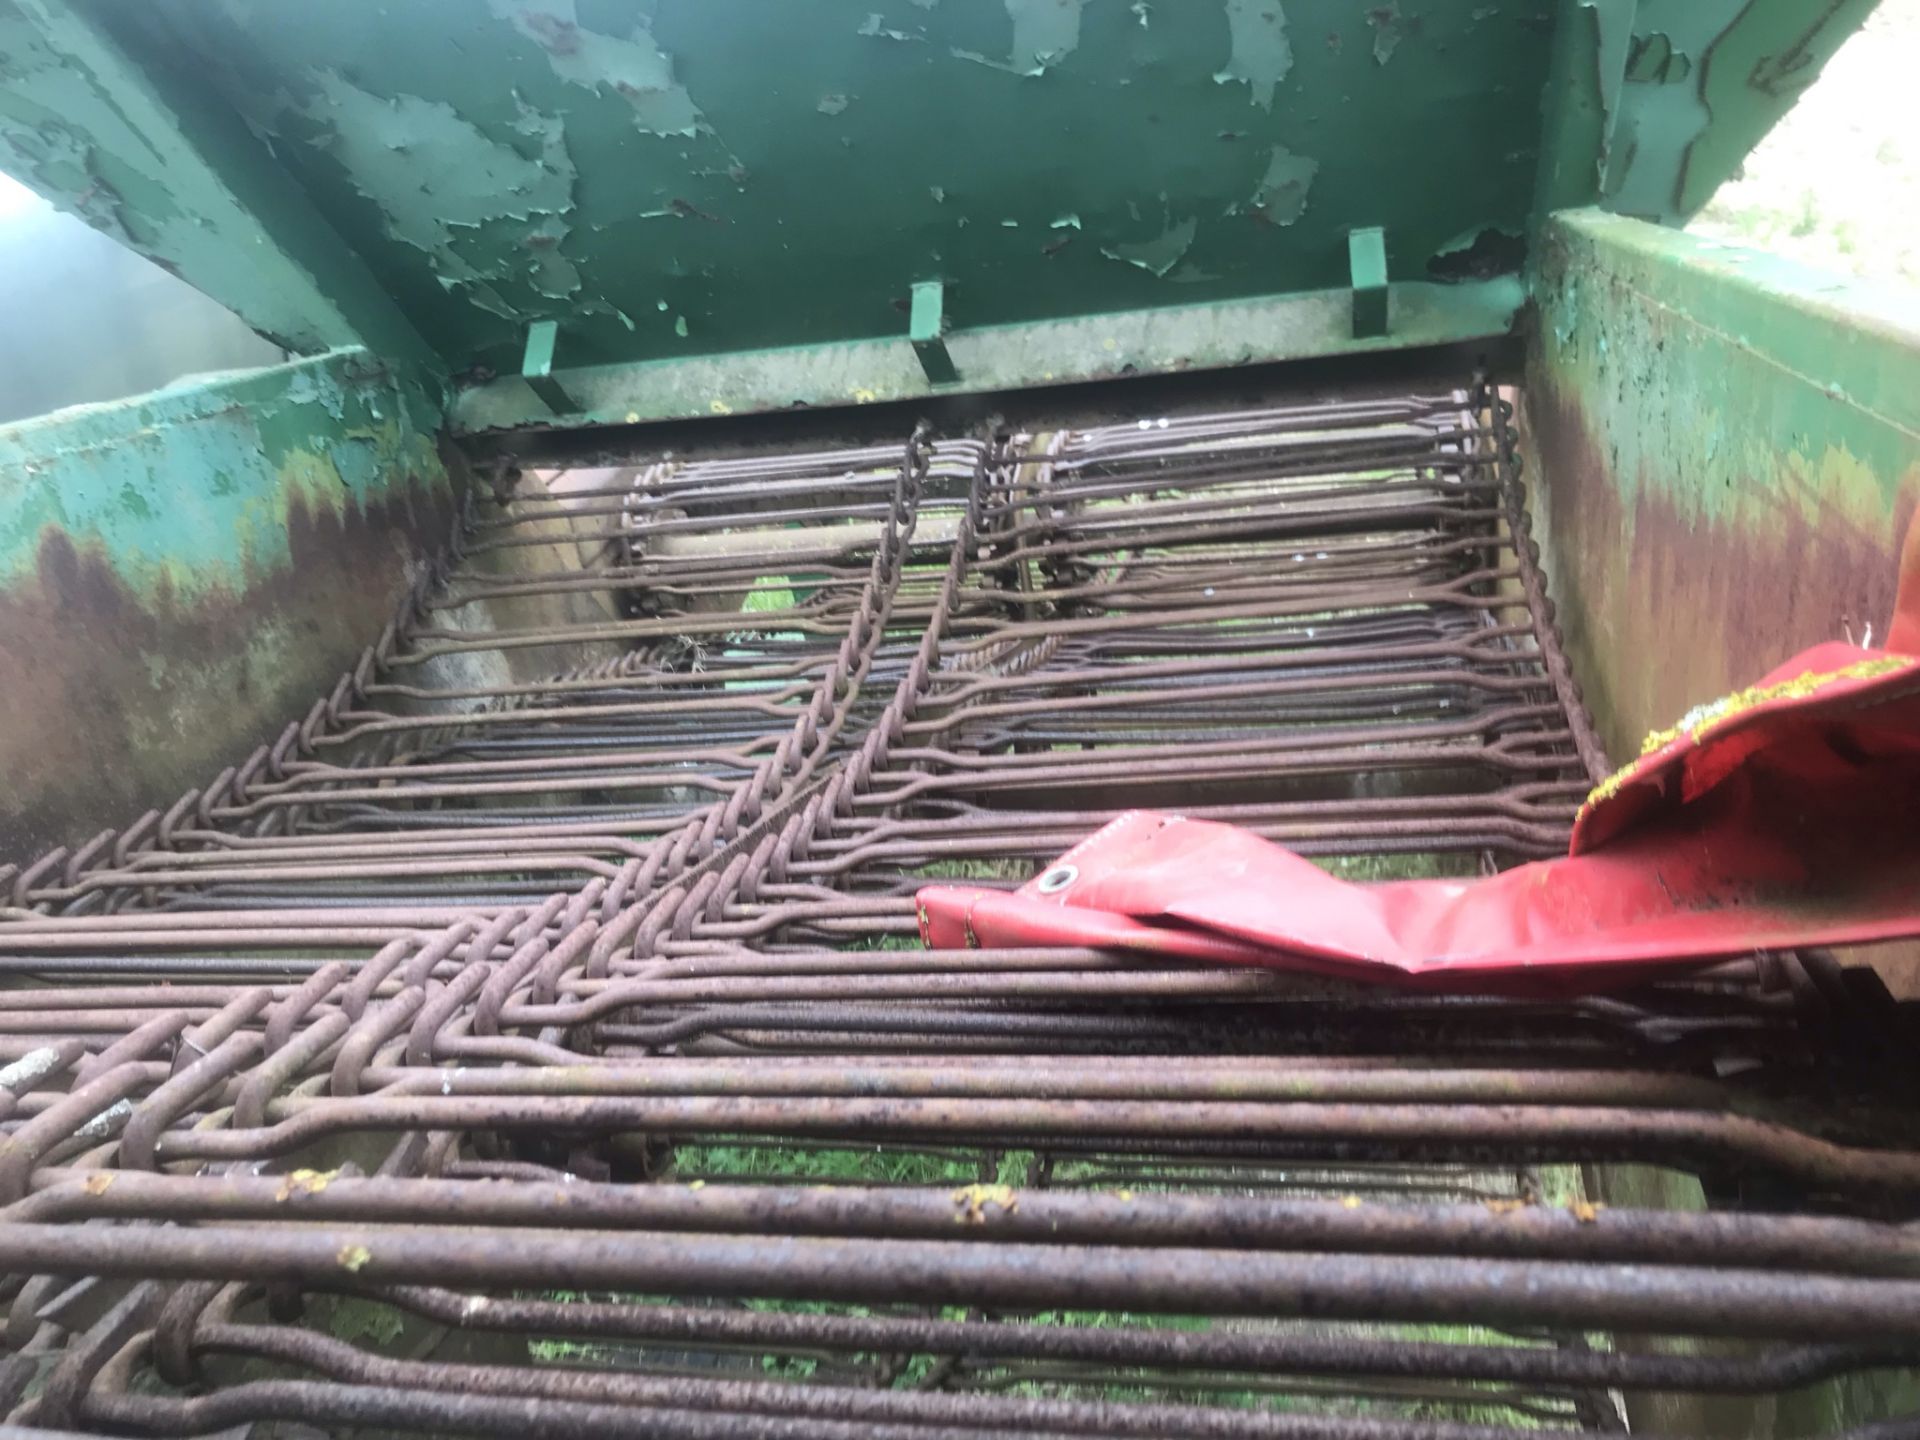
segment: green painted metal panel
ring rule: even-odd
[[[964,389],[979,392],[1011,391],[1120,377],[1493,340],[1510,335],[1520,322],[1526,292],[1519,277],[1504,276],[1462,284],[1417,283],[1392,286],[1392,333],[1357,337],[1353,332],[1353,291],[1349,288],[949,332],[942,343]],[[898,338],[588,367],[565,372],[566,388],[578,410],[555,416],[518,375],[463,389],[455,398],[448,419],[457,434],[526,427],[604,425],[807,407],[858,405],[925,398],[938,389],[904,332]]]
[[[82,406],[0,428],[0,776],[0,845],[22,854],[163,805],[306,713],[386,622],[427,556],[446,544],[457,502],[456,479],[440,457],[440,387],[356,348],[283,365],[190,381],[134,399]]]
[[[1591,210],[1558,216],[1544,229],[1525,397],[1542,472],[1534,489],[1567,635],[1611,750],[1631,755],[1643,734],[1748,680],[1791,650],[1829,639],[1883,634],[1892,608],[1900,543],[1920,496],[1920,301],[1909,293],[1810,270],[1791,262]]]
[[[1004,3],[825,0],[798,6],[751,0],[468,0],[419,8],[356,0],[321,5],[173,0],[133,7],[107,1],[86,6],[166,86],[212,86],[451,363],[516,372],[528,323],[555,318],[566,367],[734,353],[907,334],[911,284],[940,278],[952,331],[1326,289],[1347,282],[1346,232],[1358,222],[1386,226],[1397,272],[1423,278],[1430,256],[1465,246],[1489,226],[1518,233],[1531,203],[1553,0],[1357,7],[1336,0],[1008,0]]]
[[[939,280],[949,333],[1305,294],[1346,285],[1350,231],[1382,226],[1397,279],[1452,282],[1517,272],[1529,226],[1550,209],[1595,203],[1665,221],[1684,217],[1739,160],[1870,7],[1871,0],[1292,0],[466,0],[403,7],[379,0],[291,6],[276,0],[0,0],[7,55],[0,69],[0,162],[194,279],[262,327],[311,345],[358,339],[390,354],[413,334],[457,371],[517,372],[529,325],[555,321],[557,369],[737,358],[907,336],[913,284]]]
[[[431,349],[301,191],[235,123],[230,109],[200,102],[206,87],[160,83],[94,23],[59,0],[0,0],[0,163],[47,198],[221,300],[274,342],[302,353],[363,343],[406,362],[432,359]]]
[[[339,516],[384,504],[390,488],[410,475],[444,480],[435,445],[441,414],[434,391],[362,351],[354,350],[273,367],[197,379],[129,400],[74,407],[0,428],[0,587],[21,579],[37,567],[49,533],[106,554],[118,578],[135,591],[190,602],[216,591],[239,592],[252,577],[287,567],[300,528],[341,524]]]

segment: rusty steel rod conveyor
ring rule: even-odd
[[[1079,950],[922,949],[912,895],[931,877],[1013,887],[1118,812],[1144,804],[1237,823],[1354,876],[1462,875],[1564,850],[1575,809],[1608,767],[1562,652],[1530,528],[1509,402],[1477,380],[1450,391],[1022,433],[904,434],[876,446],[654,463],[619,483],[486,497],[386,631],[301,723],[165,810],[0,872],[0,1267],[7,1275],[0,1407],[13,1425],[140,1435],[338,1432],[653,1437],[1483,1437],[1618,1431],[1645,1396],[1749,1406],[1816,1383],[1920,1362],[1920,1147],[1910,1122],[1916,1036],[1877,978],[1820,954],[1762,954],[1619,994],[1557,1000],[1426,994]],[[474,607],[595,595],[592,618],[477,627]],[[540,561],[559,521],[592,556],[585,569]],[[1699,1195],[1693,1207],[1645,1203],[1657,1184]]]

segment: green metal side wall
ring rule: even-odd
[[[80,407],[0,429],[0,776],[0,854],[31,854],[166,803],[297,719],[381,629],[424,550],[444,540],[454,511],[454,484],[437,448],[438,395],[362,351],[348,350],[269,369],[206,378],[128,401]]]
[[[1920,493],[1920,300],[1630,220],[1583,210],[1554,217],[1543,234],[1526,379],[1527,410],[1542,476],[1535,480],[1555,545],[1553,582],[1591,705],[1615,756],[1631,755],[1646,732],[1748,680],[1797,648],[1826,639],[1884,633],[1893,600],[1899,544]]]
[[[1920,299],[1592,210],[1556,215],[1543,234],[1526,370],[1525,411],[1538,472],[1532,488],[1563,628],[1589,704],[1616,761],[1632,757],[1646,733],[1748,682],[1803,646],[1848,635],[1861,644],[1884,639],[1895,595],[1899,548],[1920,497]],[[1920,945],[1876,950],[1872,961],[1898,992],[1920,995]]]

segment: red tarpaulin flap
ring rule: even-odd
[[[1806,650],[1747,689],[1689,714],[1672,731],[1651,737],[1642,756],[1596,789],[1576,819],[1569,856],[1474,880],[1416,880],[1363,885],[1340,881],[1294,853],[1239,828],[1138,810],[1119,817],[1017,892],[939,885],[918,892],[922,936],[932,947],[1086,946],[1464,989],[1563,990],[1624,983],[1654,972],[1766,949],[1872,942],[1920,935],[1920,658],[1834,643]],[[1907,544],[1892,643],[1920,650],[1920,524]]]

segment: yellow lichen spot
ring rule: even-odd
[[[352,1273],[357,1273],[371,1261],[372,1257],[370,1250],[361,1245],[349,1244],[341,1247],[336,1258],[341,1267]]]
[[[1108,337],[1103,340],[1103,348],[1109,351],[1114,351],[1118,348],[1116,339]]]
[[[855,403],[861,404],[874,403],[879,399],[877,392],[869,388],[860,387],[853,390],[852,397]]]
[[[1018,1201],[1011,1186],[975,1184],[955,1190],[951,1197],[960,1212],[955,1218],[965,1223],[984,1223],[988,1204],[997,1204],[1005,1214],[1012,1214],[1018,1209]]]
[[[697,1191],[705,1188],[706,1182],[702,1179],[689,1182],[688,1189]]]
[[[1134,1198],[1134,1192],[1129,1189],[1122,1189],[1116,1192],[1118,1198],[1124,1203],[1131,1203]]]
[[[1602,1206],[1582,1199],[1569,1205],[1569,1210],[1580,1223],[1589,1225],[1596,1223],[1598,1213]]]
[[[1650,733],[1643,741],[1639,758],[1611,775],[1592,790],[1580,809],[1582,815],[1608,800],[1645,768],[1645,760],[1682,739],[1696,744],[1745,713],[1776,701],[1806,699],[1832,684],[1871,679],[1916,667],[1911,658],[1889,656],[1860,662],[1827,672],[1806,671],[1795,678],[1769,686],[1749,687],[1693,709],[1674,726]]]
[[[309,1169],[299,1169],[285,1176],[275,1196],[276,1201],[283,1203],[300,1194],[313,1195],[322,1192],[339,1171],[317,1171]]]
[[[709,410],[713,415],[729,415],[733,413],[732,407],[722,400],[715,399],[710,402]]]
[[[1499,1198],[1484,1202],[1488,1210],[1495,1214],[1509,1214],[1527,1208],[1528,1202],[1521,1198]]]
[[[628,411],[625,417],[625,422],[631,424],[638,423],[640,417],[638,411]]]
[[[95,1196],[103,1195],[114,1182],[115,1177],[113,1173],[104,1171],[89,1176],[83,1183],[83,1187],[88,1194]]]
[[[1350,1210],[1360,1208],[1362,1201],[1357,1195],[1348,1195],[1343,1197],[1340,1202],[1343,1208]]]
[[[1583,818],[1587,812],[1612,798],[1642,767],[1636,762],[1616,771],[1592,790],[1581,806],[1576,819]]]

